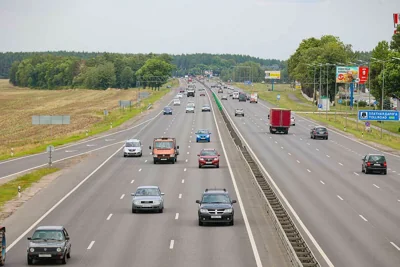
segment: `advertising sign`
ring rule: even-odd
[[[399,111],[383,110],[361,110],[359,111],[358,112],[358,116],[359,120],[380,121],[398,121],[399,119]]]
[[[280,71],[265,71],[265,79],[280,79],[280,75],[281,75]]]
[[[397,28],[398,25],[400,25],[400,13],[395,13],[394,15],[393,13],[394,28]]]
[[[356,66],[337,66],[336,69],[336,82],[339,83],[354,83],[359,77],[359,68]]]
[[[301,89],[302,87],[301,88],[301,83],[299,81],[295,81],[295,89]]]
[[[369,68],[367,67],[361,66],[363,67],[359,67],[359,82],[360,84],[364,84],[368,79]]]

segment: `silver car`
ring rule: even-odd
[[[195,111],[194,105],[187,105],[185,110],[187,114],[188,113],[194,113]]]
[[[163,194],[158,186],[139,186],[136,191],[136,192],[131,194],[132,196],[132,213],[136,213],[139,211],[156,211],[162,214],[164,207],[164,201],[163,197],[164,193]]]
[[[235,116],[243,116],[244,118],[244,110],[242,109],[235,109]]]
[[[202,112],[211,112],[211,108],[210,105],[206,104],[205,103],[202,107]]]

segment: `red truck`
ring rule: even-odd
[[[270,121],[270,133],[274,133],[281,132],[287,135],[291,124],[291,110],[279,108],[271,108],[268,117]]]

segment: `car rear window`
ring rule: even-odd
[[[318,131],[327,131],[327,129],[323,127],[319,127],[315,129]]]
[[[369,161],[374,162],[382,163],[386,161],[384,156],[380,155],[373,155],[369,156]]]
[[[216,156],[217,154],[218,153],[214,150],[205,150],[201,151],[200,155],[203,156]]]

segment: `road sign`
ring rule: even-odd
[[[343,102],[342,98],[341,100],[340,98],[338,101],[339,104],[342,104]]]
[[[280,100],[281,97],[279,93],[277,96],[277,100]]]
[[[368,127],[370,127],[370,122],[366,121],[368,122],[365,122],[365,126]]]
[[[34,115],[33,117],[32,115],[32,125],[55,125],[70,124],[70,115],[52,116],[42,115],[36,116],[38,115]]]
[[[362,111],[358,111],[358,116],[359,120],[379,121],[398,121],[399,119],[399,111],[383,110],[360,110]]]
[[[49,152],[54,152],[55,149],[54,146],[50,145],[48,146],[47,147],[46,151]]]

